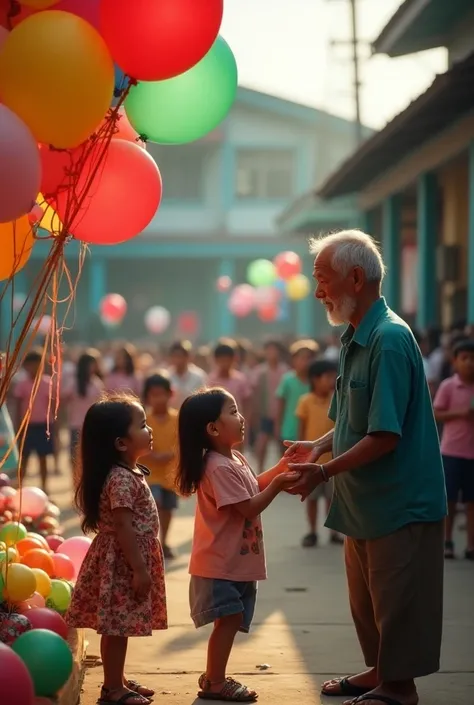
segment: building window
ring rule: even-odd
[[[179,145],[165,146],[148,143],[147,147],[149,152],[156,162],[161,172],[163,183],[163,201],[200,201],[204,199],[204,177],[206,160],[209,154],[209,147],[201,145]]]
[[[237,154],[236,189],[236,194],[239,199],[287,199],[292,197],[294,193],[294,152],[290,149],[261,150],[247,149],[240,149]]]

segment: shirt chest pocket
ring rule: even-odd
[[[368,418],[370,405],[369,392],[368,386],[364,383],[357,380],[350,379],[348,387],[348,419],[351,429],[358,434],[365,435],[368,428]]]

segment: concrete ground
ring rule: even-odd
[[[260,693],[259,703],[280,704],[342,702],[340,698],[323,698],[319,693],[321,682],[329,677],[357,672],[364,668],[348,608],[341,547],[327,545],[327,530],[321,530],[321,546],[316,549],[300,549],[300,539],[305,530],[304,508],[297,499],[282,494],[265,513],[264,522],[269,579],[260,584],[257,610],[251,635],[239,635],[230,661],[230,672]],[[190,705],[195,701],[198,677],[204,666],[208,629],[195,630],[189,617],[187,569],[193,525],[193,501],[183,502],[172,527],[170,542],[177,550],[179,558],[169,563],[167,574],[169,629],[150,638],[130,640],[127,673],[156,690],[155,702]],[[474,701],[474,565],[460,559],[446,564],[445,613],[442,665],[439,673],[419,681],[420,705],[467,705]],[[53,479],[51,488],[54,498],[63,509],[65,531],[69,536],[78,532],[78,523],[72,508],[69,474],[66,468],[62,477]],[[88,667],[80,705],[93,705],[98,697],[101,674],[101,667]],[[99,653],[99,640],[95,634],[88,632],[88,654],[93,657]],[[460,554],[466,535],[460,531],[458,540]],[[269,665],[266,670],[259,670],[260,665]]]

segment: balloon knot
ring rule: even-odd
[[[147,143],[149,139],[147,135],[145,134],[139,134],[137,140],[137,141],[141,141],[145,143]]]

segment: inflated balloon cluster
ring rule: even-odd
[[[260,320],[267,323],[279,320],[283,320],[287,302],[301,300],[307,297],[312,289],[309,279],[302,273],[302,262],[299,254],[289,251],[285,251],[278,254],[273,261],[265,259],[258,259],[251,262],[247,269],[247,283],[240,284],[231,290],[232,282],[229,277],[219,277],[216,284],[218,291],[222,293],[230,292],[228,300],[228,307],[232,314],[238,317],[245,317],[255,311]]]
[[[0,692],[6,701],[18,705],[32,705],[37,702],[36,698],[52,697],[63,687],[72,672],[73,658],[67,641],[68,629],[63,617],[69,606],[76,579],[91,541],[85,537],[74,537],[66,540],[60,535],[59,512],[56,506],[51,504],[44,492],[34,487],[25,487],[18,491],[12,488],[6,475],[0,476]]]
[[[1,253],[0,280],[8,278],[26,264],[34,244],[31,222],[55,235],[67,228],[67,235],[88,243],[110,245],[129,240],[142,232],[154,217],[161,201],[162,185],[159,169],[146,150],[146,140],[162,144],[181,144],[198,140],[217,127],[227,114],[235,98],[237,87],[237,66],[231,50],[219,33],[223,12],[223,0],[19,0],[0,0],[0,91],[0,239],[9,243]]]

